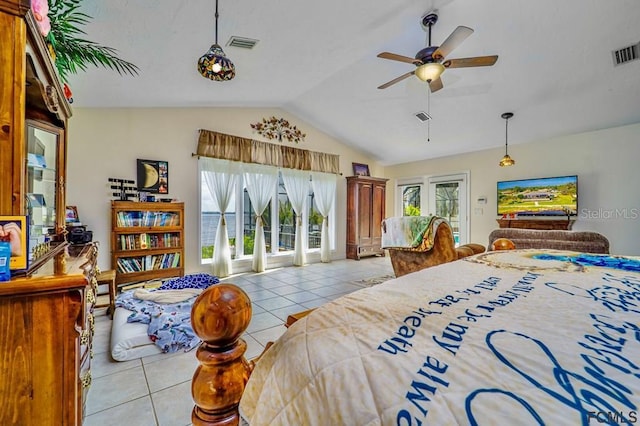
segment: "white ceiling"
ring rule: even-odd
[[[516,114],[509,122],[509,145],[626,124],[640,122],[640,60],[614,68],[611,51],[640,42],[640,0],[394,0],[274,0],[270,1],[219,0],[219,42],[236,67],[236,78],[226,82],[213,82],[198,75],[195,63],[214,41],[214,0],[85,0],[81,10],[94,18],[87,27],[87,39],[118,49],[118,55],[140,67],[140,76],[120,76],[112,71],[92,68],[70,79],[76,107],[202,107],[207,106],[280,107],[345,143],[366,152],[386,166],[394,164],[504,146],[504,121],[499,115],[509,110]],[[430,96],[430,142],[426,142],[428,125],[417,120],[413,113],[428,110],[427,85],[412,77],[382,91],[376,87],[412,69],[414,65],[376,58],[377,53],[388,51],[411,57],[427,44],[427,36],[420,24],[421,16],[436,8],[440,17],[432,31],[432,44],[439,45],[460,24],[476,31],[447,57],[452,58],[498,54],[499,58],[494,67],[449,69],[442,76],[444,88]],[[261,40],[253,50],[224,46],[231,35]]]

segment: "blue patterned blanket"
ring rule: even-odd
[[[166,353],[175,352],[181,349],[186,352],[194,348],[200,343],[200,339],[196,336],[191,326],[190,317],[191,309],[195,296],[183,302],[168,304],[159,304],[151,301],[139,300],[134,297],[134,290],[122,292],[116,299],[116,306],[131,310],[132,314],[128,317],[127,322],[137,322],[149,324],[148,333],[151,340]],[[190,288],[205,289],[220,282],[217,277],[206,274],[192,274],[165,281],[157,290],[164,290]]]

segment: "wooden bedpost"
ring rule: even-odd
[[[224,283],[208,287],[194,302],[191,313],[191,322],[195,334],[203,340],[197,350],[196,355],[200,363],[194,374],[192,382],[192,395],[195,405],[192,414],[192,422],[194,426],[227,426],[238,425],[240,420],[238,408],[240,400],[251,371],[249,364],[244,357],[247,345],[240,337],[250,323],[252,311],[249,297],[243,290],[232,284]]]

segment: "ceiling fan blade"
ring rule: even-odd
[[[430,81],[429,83],[429,87],[432,94],[433,93],[443,88],[443,84],[441,78],[438,78],[438,79]]]
[[[378,89],[384,89],[405,79],[415,74],[415,70],[410,72],[406,73],[388,82],[378,87]]]
[[[495,64],[498,58],[498,55],[492,55],[490,56],[486,56],[465,58],[461,58],[446,60],[441,64],[446,68],[459,68],[472,67],[491,66]]]
[[[378,53],[377,57],[385,59],[388,59],[402,62],[415,64],[417,65],[421,65],[422,63],[420,60],[401,55],[388,52],[383,52],[379,54]]]
[[[458,26],[449,36],[439,47],[433,54],[433,58],[445,58],[452,51],[458,46],[468,37],[473,33],[473,29],[463,26]]]

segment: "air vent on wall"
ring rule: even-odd
[[[416,118],[417,118],[422,122],[426,122],[431,119],[431,116],[425,112],[424,111],[420,111],[416,113],[415,114]]]
[[[229,40],[226,45],[236,47],[247,49],[251,49],[257,44],[259,40],[242,37],[235,36],[231,36]]]
[[[620,65],[632,61],[639,59],[639,44],[633,44],[635,45],[628,46],[621,49],[616,50],[612,52],[613,54],[614,65]]]

